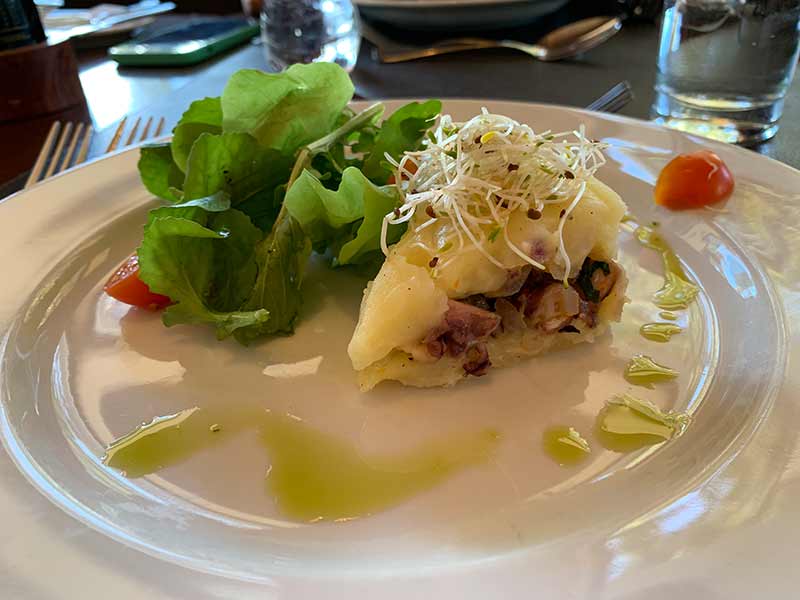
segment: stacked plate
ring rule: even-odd
[[[362,15],[367,18],[404,27],[418,29],[480,29],[513,27],[526,24],[540,17],[554,12],[564,6],[568,0],[354,0]]]

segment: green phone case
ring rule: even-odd
[[[110,48],[108,52],[110,58],[124,66],[152,66],[156,67],[171,66],[185,66],[199,63],[247,41],[259,33],[259,27],[255,23],[203,40],[194,40],[172,43],[158,43],[148,44],[146,40],[141,42],[127,42]]]

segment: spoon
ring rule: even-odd
[[[565,59],[589,50],[608,40],[620,30],[622,23],[618,17],[592,17],[577,21],[561,27],[547,34],[534,44],[529,44],[513,40],[497,40],[465,37],[446,40],[425,48],[411,48],[399,50],[389,50],[382,48],[386,44],[374,43],[382,40],[376,40],[372,32],[364,31],[365,36],[377,46],[381,62],[388,63],[397,63],[449,53],[488,48],[507,48],[517,50],[543,61],[552,61]]]

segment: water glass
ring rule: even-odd
[[[772,137],[777,131],[785,94],[795,72],[799,48],[800,0],[666,0],[663,13],[653,116],[657,122],[699,135],[734,143],[755,143]]]
[[[337,63],[349,72],[356,64],[360,43],[360,35],[357,14],[350,0],[264,0],[261,13],[261,33],[268,63],[274,70],[281,70],[295,63],[306,63],[320,61]]]

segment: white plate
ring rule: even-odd
[[[355,320],[363,281],[351,274],[313,268],[306,283],[307,312],[295,336],[244,349],[194,327],[162,328],[157,315],[129,310],[102,295],[101,283],[138,242],[150,199],[137,180],[135,151],[124,152],[60,176],[0,203],[2,370],[0,431],[9,456],[0,459],[2,597],[91,597],[140,598],[146,590],[155,597],[432,598],[540,597],[545,598],[748,598],[795,593],[794,545],[799,532],[797,370],[786,365],[797,359],[798,263],[798,172],[743,149],[698,140],[635,120],[542,105],[453,99],[445,107],[458,118],[473,115],[482,105],[540,128],[565,129],[584,122],[590,135],[612,143],[601,178],[618,190],[641,222],[656,220],[704,291],[682,320],[688,331],[663,345],[639,337],[638,326],[658,316],[649,299],[662,280],[659,258],[622,232],[620,258],[632,279],[623,322],[597,343],[546,356],[446,390],[411,390],[388,384],[367,395],[358,393],[345,350]],[[150,477],[130,481],[99,463],[104,444],[145,420],[195,405],[236,409],[243,405],[289,412],[371,454],[405,448],[442,435],[494,426],[503,438],[493,462],[461,472],[431,491],[373,517],[342,523],[296,524],[280,516],[262,481],[268,458],[250,434],[243,434]],[[588,434],[596,413],[610,395],[630,389],[621,374],[628,357],[641,351],[681,370],[677,382],[635,392],[663,406],[692,412],[695,421],[685,435],[663,446],[624,455],[596,449],[590,462],[570,470],[556,466],[539,449],[542,429],[556,423],[570,423]],[[738,179],[735,194],[722,210],[676,213],[653,207],[653,178],[670,157],[703,146],[715,148]],[[263,375],[266,365],[306,359],[323,356],[318,374],[286,380]]]
[[[356,0],[355,3],[366,18],[402,27],[429,30],[441,29],[447,31],[470,29],[483,29],[519,27],[562,8],[569,0],[366,0]]]

